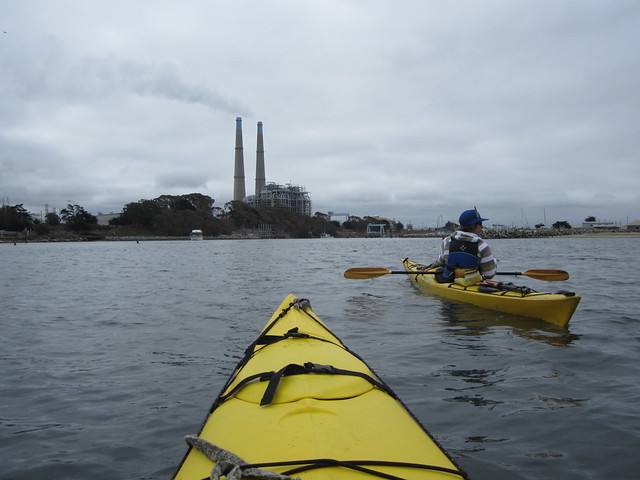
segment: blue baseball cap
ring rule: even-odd
[[[489,220],[481,217],[476,207],[475,209],[466,210],[461,214],[459,218],[459,222],[461,226],[469,226]]]

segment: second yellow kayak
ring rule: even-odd
[[[570,292],[560,293],[544,293],[522,290],[511,290],[491,291],[491,289],[484,289],[479,285],[464,286],[453,283],[438,283],[434,278],[435,269],[404,258],[403,263],[406,271],[417,275],[407,275],[413,284],[422,291],[448,299],[468,303],[492,310],[520,315],[543,320],[561,327],[566,327],[580,301],[581,297]]]

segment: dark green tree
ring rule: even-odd
[[[570,229],[572,228],[570,224],[566,221],[556,221],[552,226],[553,228],[558,229]]]
[[[231,201],[226,204],[225,205],[227,212],[226,216],[232,223],[235,228],[253,228],[257,225],[263,223],[272,223],[255,207],[242,202],[236,201]]]
[[[45,223],[50,226],[56,226],[60,224],[60,218],[57,214],[53,212],[50,212],[45,215]]]
[[[216,236],[222,233],[222,222],[218,219],[213,217],[210,211],[196,210],[186,209],[188,210],[164,210],[160,214],[155,216],[151,228],[152,232],[159,235],[176,236],[186,236],[194,229],[202,229],[205,236]]]
[[[191,205],[193,210],[209,211],[213,211],[214,207],[215,200],[209,196],[198,193],[192,193],[190,194],[182,195],[180,199],[188,201]]]
[[[0,208],[0,229],[10,231],[21,231],[33,229],[34,223],[33,217],[23,206],[23,204],[17,204],[13,206],[5,205],[3,204]]]
[[[66,208],[65,208],[60,211],[60,216],[68,230],[75,232],[87,232],[96,228],[98,222],[97,217],[89,213],[80,205],[69,203]]]
[[[51,232],[51,228],[49,224],[45,223],[41,223],[34,225],[34,229],[35,233],[42,236],[47,235]]]
[[[363,219],[357,216],[349,216],[348,220],[342,223],[342,227],[347,230],[351,230],[355,232],[359,232],[362,233],[366,232],[367,224],[368,223],[366,219]]]
[[[326,215],[316,213],[313,217],[305,215],[284,207],[259,208],[242,202],[232,201],[225,205],[227,213],[223,217],[223,223],[222,228],[227,230],[238,229],[254,229],[261,225],[270,225],[272,234],[278,237],[307,238],[319,237],[324,232],[335,236],[339,228],[338,222],[329,222]],[[224,221],[230,222],[225,226]]]
[[[155,217],[161,213],[162,209],[158,203],[152,200],[143,200],[126,204],[120,216],[111,220],[110,224],[118,226],[125,226],[129,225],[150,227]]]
[[[224,230],[222,221],[215,217],[213,205],[215,200],[208,196],[196,193],[177,196],[169,195],[163,195],[152,200],[145,199],[127,204],[118,218],[110,220],[110,224],[116,226],[132,226],[139,229],[140,227],[150,233],[171,236],[185,236],[193,229],[200,229],[208,236],[217,236]]]

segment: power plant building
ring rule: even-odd
[[[284,207],[305,215],[310,216],[312,208],[309,193],[302,187],[289,184],[285,185],[280,185],[269,181],[260,191],[257,195],[246,197],[245,203],[261,208],[272,207]]]
[[[283,207],[311,217],[311,200],[308,192],[302,187],[290,184],[282,185],[271,182],[266,183],[263,138],[263,122],[258,122],[257,129],[256,171],[255,184],[255,195],[245,196],[245,186],[242,129],[242,117],[236,117],[236,137],[234,179],[234,201],[242,201],[250,205],[261,208],[276,207]]]

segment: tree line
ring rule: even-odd
[[[316,238],[323,234],[338,236],[347,232],[364,234],[369,223],[386,224],[388,231],[401,231],[405,227],[400,223],[366,216],[362,218],[352,215],[342,224],[333,220],[326,214],[317,211],[312,217],[301,214],[284,207],[260,208],[236,201],[227,202],[223,207],[214,207],[215,199],[197,192],[184,195],[163,195],[153,199],[144,199],[126,204],[118,216],[110,220],[108,226],[98,225],[98,218],[80,205],[71,202],[58,213],[48,212],[43,219],[27,211],[22,204],[4,205],[0,209],[0,230],[15,232],[27,232],[42,236],[50,236],[62,232],[66,232],[99,238],[108,235],[125,236],[138,235],[180,237],[188,235],[192,229],[201,229],[205,236],[213,237],[251,230],[267,226],[271,236],[282,238]]]
[[[40,235],[45,235],[50,233],[52,229],[64,225],[65,229],[76,233],[83,232],[87,232],[97,227],[98,221],[97,217],[86,211],[82,206],[75,204],[68,204],[66,208],[61,209],[59,214],[52,212],[48,212],[42,220],[35,215],[27,211],[22,204],[17,204],[13,206],[3,204],[0,209],[0,230],[11,232],[34,232]]]

